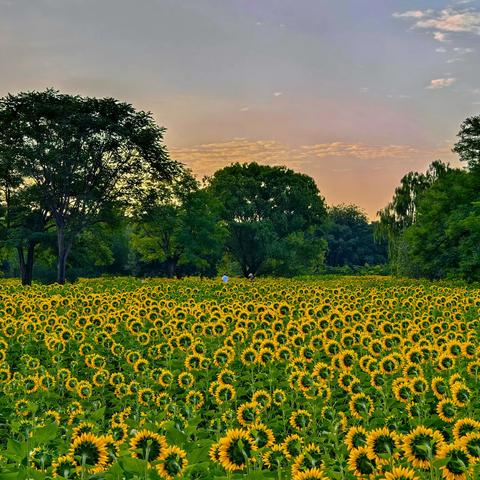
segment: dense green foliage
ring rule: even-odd
[[[256,274],[260,271],[282,275],[296,274],[307,271],[313,271],[322,264],[325,247],[323,229],[326,216],[325,204],[313,179],[306,175],[297,173],[284,167],[274,167],[264,166],[253,163],[242,165],[238,163],[217,171],[209,181],[208,189],[215,198],[219,199],[222,205],[221,215],[228,227],[227,249],[240,265],[242,272],[246,277],[250,273]]]
[[[374,229],[375,225],[369,222],[364,212],[354,205],[340,205],[329,208],[329,222],[327,228],[327,235],[328,247],[326,257],[326,266],[331,267],[355,267],[369,265],[374,265],[386,263],[386,246],[385,242],[376,242],[374,238]]]
[[[458,135],[459,139],[454,148],[467,165],[467,169],[454,169],[440,162],[433,162],[426,174],[412,172],[403,177],[391,203],[379,213],[380,217],[377,233],[388,239],[390,259],[394,272],[403,275],[432,278],[458,277],[470,281],[480,280],[480,117],[471,117],[464,122]]]
[[[220,269],[232,275],[264,274],[282,276],[307,275],[337,271],[352,273],[384,273],[385,245],[373,240],[373,224],[354,206],[327,207],[312,177],[281,167],[266,166],[255,163],[234,164],[218,171],[201,185],[185,167],[169,157],[163,138],[165,129],[154,122],[150,113],[135,110],[131,105],[109,98],[98,99],[64,94],[49,89],[42,92],[27,92],[0,98],[0,249],[1,269],[4,276],[20,276],[23,284],[28,285],[35,279],[46,282],[72,280],[81,276],[124,275],[181,277],[187,275],[214,276]]]
[[[86,229],[105,219],[115,205],[128,205],[142,194],[146,186],[165,179],[171,179],[178,170],[177,163],[169,159],[163,144],[163,129],[156,125],[149,113],[135,111],[131,105],[109,98],[99,99],[61,94],[53,90],[7,95],[0,103],[0,156],[2,179],[4,189],[7,238],[16,240],[17,248],[36,239],[34,235],[44,230],[47,222],[55,226],[57,241],[57,282],[65,283],[66,263],[76,238]],[[33,207],[36,228],[31,228],[31,214],[25,206],[28,198]],[[15,218],[13,229],[11,221],[12,214]],[[13,197],[14,201],[11,211],[10,201]]]

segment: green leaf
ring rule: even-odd
[[[37,444],[45,443],[52,440],[56,438],[58,433],[58,427],[55,423],[51,423],[51,424],[44,427],[39,428],[35,430],[31,439],[32,443]]]
[[[26,457],[28,452],[26,443],[22,443],[16,440],[12,439],[8,439],[7,444],[7,448],[5,453],[7,457],[20,463]]]
[[[126,457],[121,459],[120,458],[119,462],[122,468],[125,472],[141,474],[143,474],[145,470],[145,462],[139,459],[128,457]]]

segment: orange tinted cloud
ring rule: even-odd
[[[244,138],[236,138],[228,141],[209,143],[179,148],[170,148],[171,157],[191,168],[197,176],[211,175],[218,169],[235,162],[255,162],[268,165],[284,165],[295,170],[313,176],[329,204],[346,203],[356,203],[366,210],[370,217],[374,218],[376,211],[383,207],[390,198],[401,177],[410,170],[424,170],[428,164],[437,159],[451,160],[453,156],[449,147],[431,148],[420,148],[411,145],[379,144],[332,142],[307,145],[293,146],[272,140],[251,140]]]

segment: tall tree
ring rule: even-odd
[[[181,167],[169,157],[163,143],[164,129],[156,125],[150,113],[135,110],[131,105],[111,98],[100,99],[62,94],[50,89],[42,92],[29,92],[5,96],[0,102],[0,154],[14,160],[15,171],[36,186],[41,206],[49,213],[56,227],[57,241],[57,281],[64,284],[67,259],[75,239],[85,228],[97,221],[103,209],[113,203],[129,204],[142,194],[144,186],[159,179],[169,180],[177,174]]]
[[[23,285],[32,285],[35,250],[37,245],[43,241],[47,235],[48,213],[39,203],[35,185],[26,185],[24,180],[15,169],[14,160],[6,155],[0,155],[0,227],[1,237],[6,247],[16,251],[21,279]]]
[[[223,252],[226,230],[219,216],[220,204],[205,190],[200,190],[198,184],[188,171],[175,182],[162,190],[160,195],[150,196],[138,213],[132,235],[132,248],[140,254],[142,261],[160,263],[169,277],[173,277],[177,273],[179,265],[188,266],[200,274],[211,273],[220,259]]]
[[[365,213],[354,205],[337,205],[328,209],[328,214],[329,220],[327,228],[327,233],[328,245],[326,257],[326,264],[330,266],[362,266],[366,264],[373,265],[386,263],[386,251],[385,244],[374,241],[373,225],[369,223]]]
[[[273,273],[297,273],[300,268],[310,268],[312,264],[322,262],[325,245],[323,230],[326,214],[325,203],[313,179],[306,175],[297,173],[285,167],[262,166],[256,163],[242,164],[237,163],[217,171],[209,180],[209,192],[223,203],[222,217],[227,223],[229,234],[227,245],[230,252],[239,263],[244,275],[255,274],[262,268],[269,269]],[[289,271],[288,267],[295,269]]]
[[[461,277],[467,280],[480,280],[480,177],[472,172],[458,169],[452,169],[434,182],[422,196],[418,206],[418,214],[416,222],[404,231],[403,235],[404,241],[408,249],[408,255],[407,259],[409,270],[405,269],[409,273],[434,279],[450,276],[455,277]]]
[[[397,260],[404,247],[402,237],[403,232],[416,221],[418,205],[422,195],[438,178],[448,172],[451,167],[440,161],[434,161],[429,167],[426,173],[410,172],[402,178],[400,186],[396,188],[392,201],[383,209],[378,212],[379,220],[375,227],[375,235],[378,240],[387,240],[390,260],[395,269],[397,265]]]
[[[480,115],[467,118],[462,124],[459,132],[457,136],[459,138],[458,142],[454,145],[453,151],[459,154],[461,161],[467,162],[470,169],[480,169]]]

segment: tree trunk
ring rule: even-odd
[[[20,272],[21,276],[22,285],[27,285],[25,276],[26,268],[23,246],[17,246],[17,251],[18,255]]]
[[[32,241],[31,240],[28,244],[27,260],[25,266],[25,283],[23,283],[23,277],[21,282],[25,285],[31,285],[32,283],[33,276],[34,254],[36,243]]]
[[[166,260],[167,274],[169,278],[173,278],[175,274],[176,266],[176,259],[171,257]]]
[[[65,284],[66,278],[66,264],[68,256],[70,252],[72,242],[67,242],[65,238],[65,231],[64,227],[57,227],[57,242],[58,246],[57,261],[57,283],[61,284]]]

